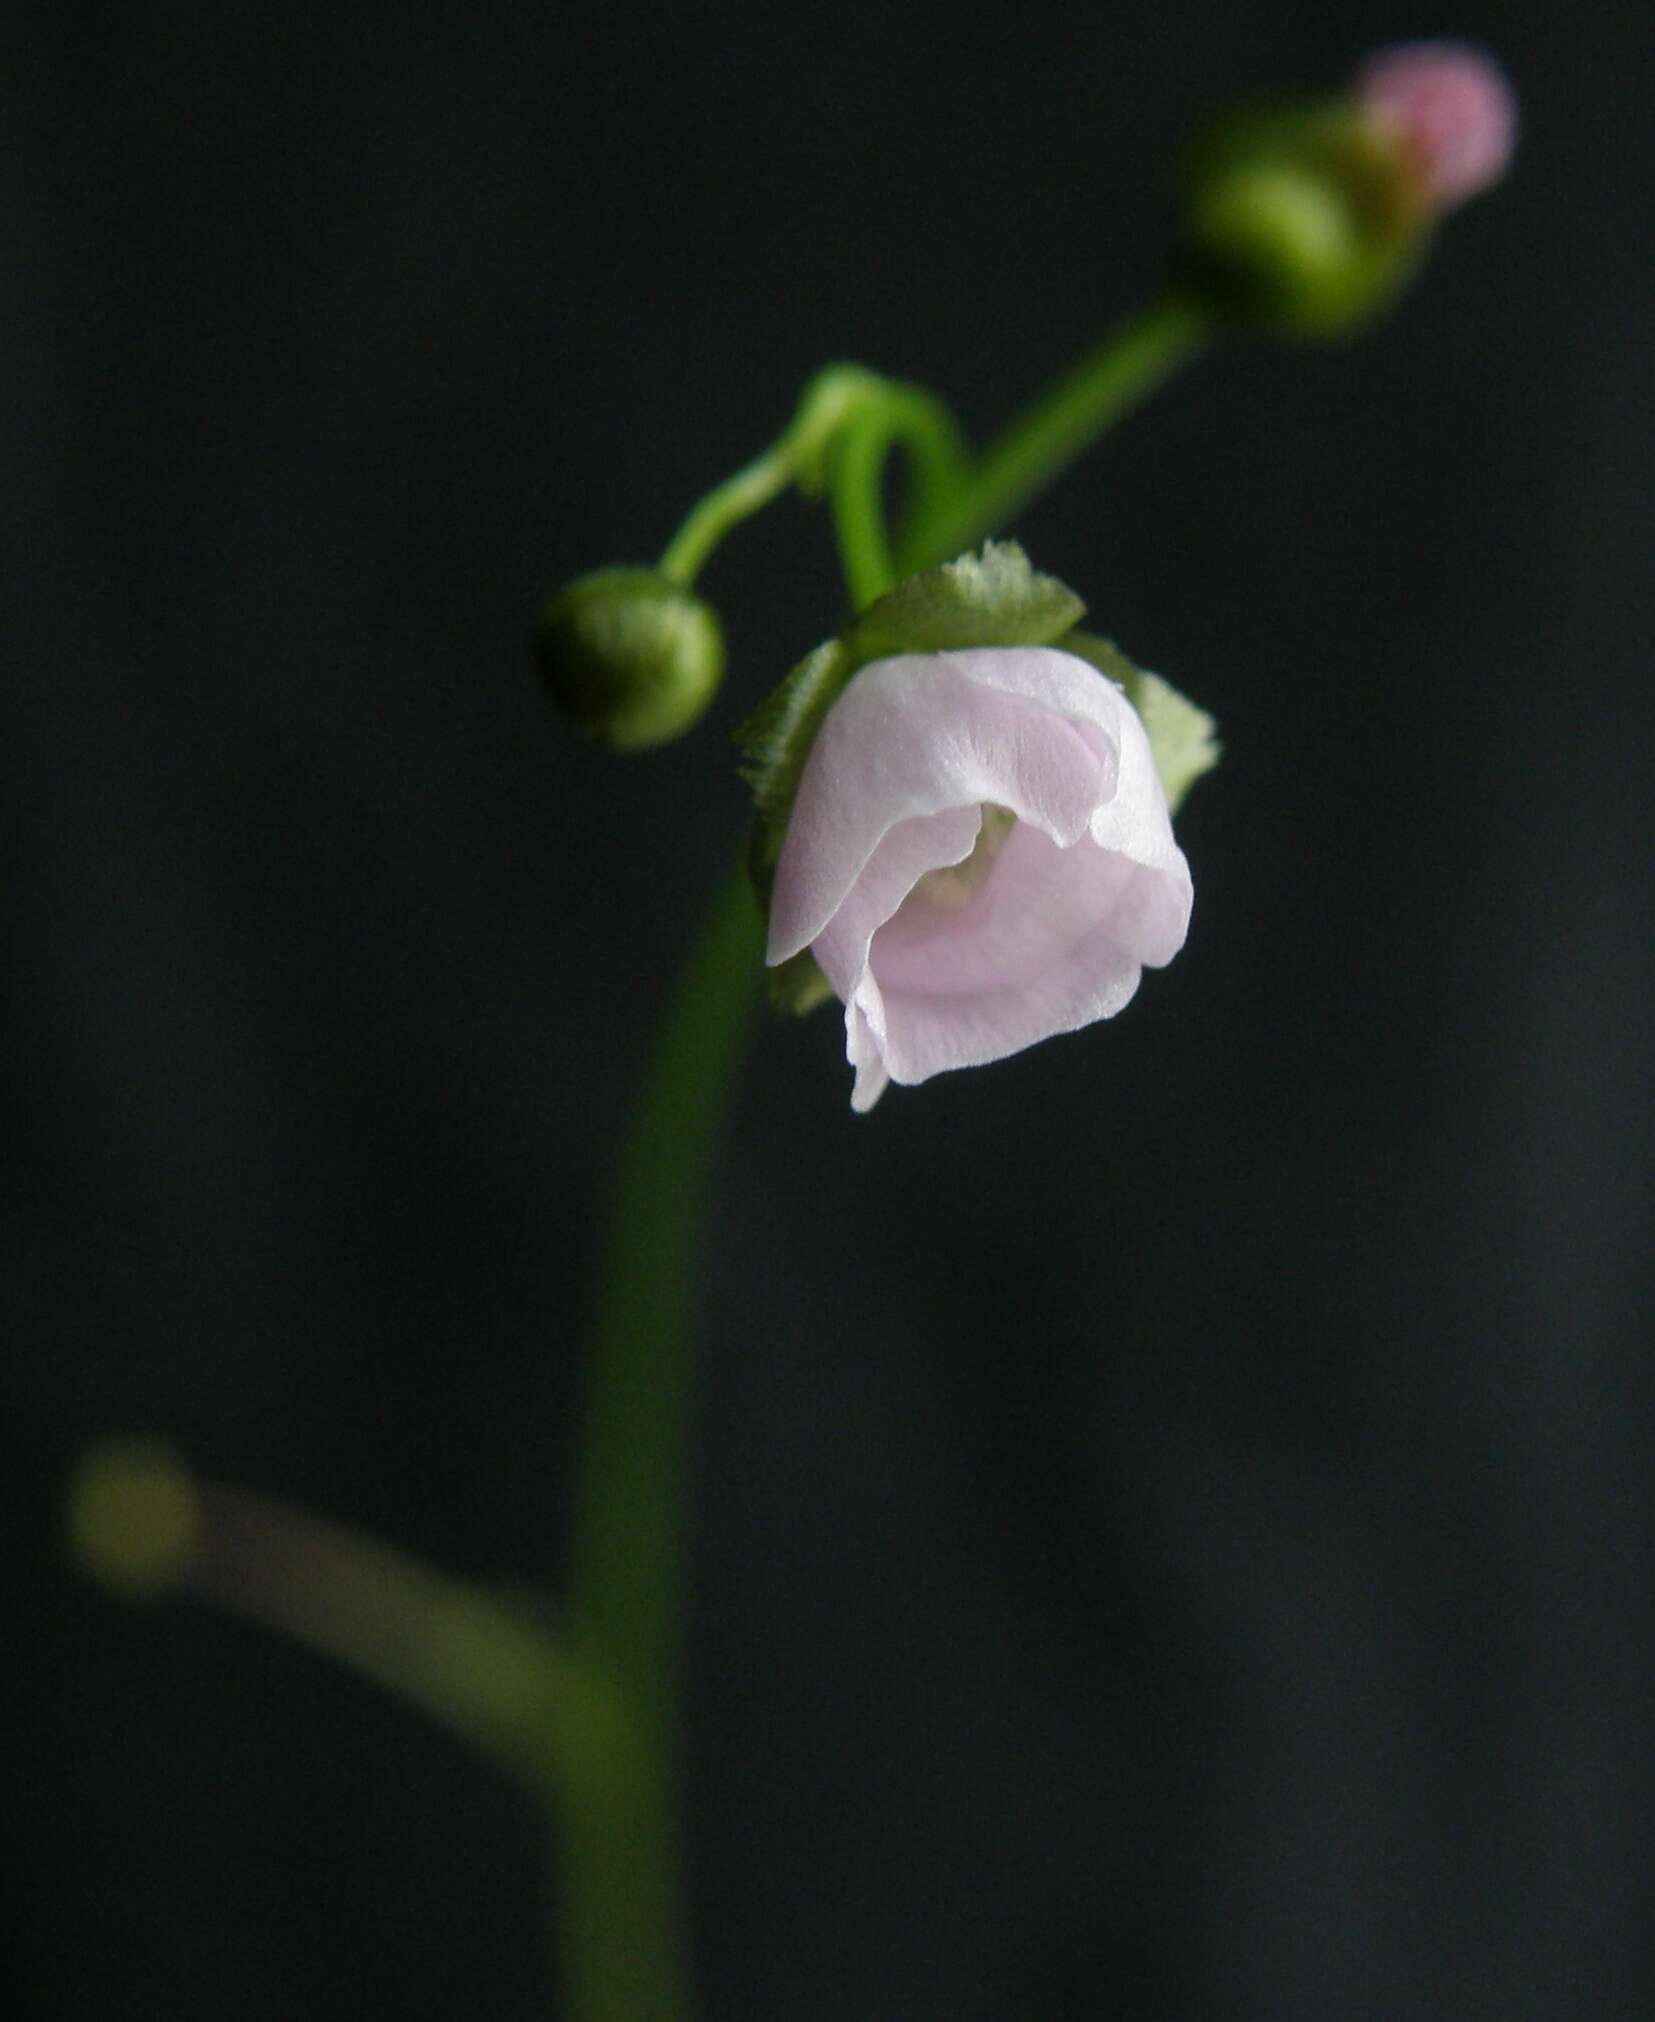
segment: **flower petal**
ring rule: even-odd
[[[1151,867],[1084,837],[1066,851],[1029,825],[1018,824],[970,905],[947,913],[912,902],[876,933],[852,1003],[878,992],[881,1056],[893,1080],[912,1084],[946,1069],[996,1060],[1042,1039],[1116,1014],[1135,993],[1144,966],[1160,966],[1176,953],[1186,934],[1192,893],[1181,853],[1175,864]]]
[[[988,648],[891,658],[863,668],[829,711],[803,770],[774,883],[768,960],[779,963],[807,944],[845,1006],[847,1056],[855,1072],[854,1109],[870,1109],[891,1080],[913,1084],[947,1068],[984,1063],[1118,1012],[1134,993],[1144,968],[1169,962],[1186,935],[1192,892],[1144,727],[1119,688],[1087,662],[1051,648]],[[984,806],[1001,809],[993,833],[984,833]],[[939,881],[929,873],[965,864],[964,875]]]
[[[865,1113],[872,1108],[889,1084],[890,1079],[878,1041],[871,1028],[870,1020],[860,1003],[847,1007],[847,1057],[855,1073],[851,1107],[858,1113]]]
[[[874,935],[899,909],[916,884],[929,871],[959,864],[970,856],[982,824],[981,806],[972,804],[897,822],[880,840],[843,902],[813,943],[815,958],[842,1001],[848,1002],[867,965],[868,950]]]
[[[816,940],[842,905],[887,833],[900,822],[992,801],[1065,843],[1076,839],[1114,788],[1116,726],[1132,713],[1110,684],[1084,663],[1051,649],[1025,648],[908,656],[872,663],[854,677],[823,723],[801,777],[772,892],[768,962],[776,965]],[[1076,724],[1094,725],[1104,738],[1084,736]]]
[[[1188,864],[1174,839],[1167,804],[1149,738],[1137,714],[1122,696],[1116,725],[1117,783],[1115,794],[1094,811],[1089,827],[1092,839],[1104,848],[1117,851],[1140,865],[1173,873],[1189,886]],[[1157,964],[1171,959],[1183,937],[1180,931],[1178,942],[1164,956],[1144,958]]]

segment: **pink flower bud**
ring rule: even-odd
[[[883,659],[861,669],[835,703],[810,749],[775,872],[767,960],[775,966],[808,946],[846,1009],[847,1053],[856,1075],[852,1107],[868,1110],[891,1080],[912,1085],[948,1068],[986,1063],[1118,1012],[1134,994],[1143,967],[1167,964],[1184,942],[1193,894],[1143,726],[1122,692],[1081,659],[1053,648],[988,648]]]
[[[1456,43],[1427,41],[1380,51],[1362,66],[1353,84],[1356,98],[1371,114],[1403,133],[1416,160],[1426,192],[1437,208],[1452,207],[1492,185],[1504,175],[1515,145],[1516,101],[1501,70],[1490,56],[1474,48]]]

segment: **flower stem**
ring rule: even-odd
[[[883,492],[884,469],[890,451],[899,441],[909,449],[914,464],[913,511],[935,510],[961,482],[966,468],[963,449],[950,417],[935,399],[918,389],[885,382],[880,397],[845,422],[829,447],[829,481],[840,557],[854,610],[861,610],[892,587],[896,574],[885,518]]]
[[[687,588],[725,535],[796,482],[808,492],[821,488],[837,438],[852,423],[872,429],[880,460],[892,440],[903,439],[914,453],[916,466],[915,506],[931,506],[956,474],[962,457],[957,427],[941,402],[924,390],[891,381],[858,365],[838,364],[823,369],[807,384],[790,425],[765,452],[714,488],[690,512],[662,554],[658,567],[665,576]],[[883,542],[882,516],[867,514],[867,489],[860,489],[855,504],[842,505],[835,485],[836,518],[848,579],[852,571],[851,548],[856,549],[858,567],[871,542]],[[854,520],[847,546],[846,513]]]
[[[571,2022],[672,2022],[691,2013],[678,1817],[681,1648],[687,1564],[687,1454],[691,1399],[691,1349],[710,1196],[729,1089],[759,1002],[762,923],[743,869],[731,878],[669,1002],[656,1057],[621,1153],[589,1355],[590,1398],[579,1462],[568,1585],[570,1622],[577,1648],[611,1676],[639,1740],[620,1823],[585,1813],[569,1818],[563,1835],[562,1916],[566,2011]]]
[[[1108,425],[1139,402],[1206,345],[1215,333],[1201,309],[1186,297],[1168,293],[1131,318],[1082,359],[976,460],[952,491],[929,506],[919,504],[897,546],[896,567],[903,576],[949,559],[991,534],[1067,467]]]

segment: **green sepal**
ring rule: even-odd
[[[909,653],[924,654],[981,647],[1052,645],[1067,635],[1086,611],[1082,600],[1055,578],[1036,572],[1016,542],[987,542],[981,550],[904,580],[858,615],[840,637],[825,642],[800,662],[736,731],[741,775],[753,790],[757,821],[750,863],[762,903],[768,904],[768,876],[777,861],[808,751],[829,709],[858,670],[874,661]]]
[[[1215,766],[1221,753],[1213,718],[1158,675],[1139,669],[1113,642],[1096,635],[1075,630],[1058,642],[1064,650],[1086,660],[1123,690],[1143,724],[1169,811],[1175,812],[1196,780]]]
[[[768,971],[768,998],[770,1009],[778,1015],[803,1016],[835,998],[835,992],[817,963],[810,949],[806,948]]]
[[[926,653],[982,647],[1050,645],[1076,625],[1086,612],[1084,602],[1057,579],[1034,570],[1020,544],[987,542],[982,549],[904,580],[860,614],[847,636],[860,664],[899,653]]]
[[[810,652],[736,729],[735,738],[744,759],[738,770],[753,792],[757,822],[751,858],[755,878],[775,865],[807,754],[823,719],[855,669],[844,641],[836,637]]]

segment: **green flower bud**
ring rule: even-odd
[[[707,708],[721,680],[725,656],[722,630],[714,610],[694,594],[651,568],[621,566],[592,572],[563,587],[547,604],[536,628],[535,651],[540,675],[553,701],[578,729],[620,752],[668,743],[688,730]]]
[[[1225,121],[1200,138],[1187,159],[1180,280],[1222,321],[1284,335],[1321,336],[1353,326],[1385,305],[1403,286],[1425,241],[1431,213],[1403,136],[1350,102],[1331,102],[1306,108],[1245,115]]]

